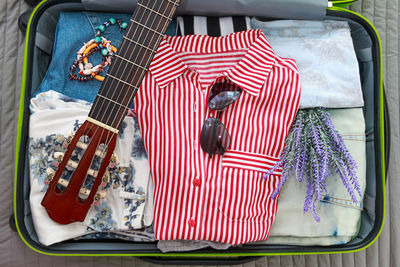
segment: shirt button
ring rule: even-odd
[[[194,227],[196,224],[195,220],[192,218],[188,221],[188,225],[191,227]]]
[[[200,186],[201,184],[201,180],[199,178],[195,178],[193,181],[193,185],[196,186]]]

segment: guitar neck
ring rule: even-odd
[[[138,3],[122,41],[96,97],[92,107],[89,113],[89,117],[94,122],[117,130],[125,115],[129,106],[139,87],[145,75],[159,45],[180,1],[181,0],[140,0]]]

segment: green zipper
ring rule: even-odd
[[[380,67],[379,96],[380,116],[379,121],[380,119],[380,137],[381,165],[382,184],[383,196],[383,215],[381,228],[375,238],[366,246],[354,251],[358,251],[366,248],[373,244],[378,238],[382,232],[385,220],[385,212],[386,214],[385,205],[385,179],[386,175],[385,170],[385,143],[384,110],[383,87],[383,83],[382,52],[382,47],[380,38],[377,30],[373,24],[367,19],[363,16],[353,11],[339,7],[333,5],[329,10],[345,12],[350,13],[357,16],[361,18],[369,24],[374,31],[378,39],[379,46],[380,62]]]
[[[343,7],[343,8],[348,6],[357,1],[358,0],[333,0],[328,2],[331,2],[334,7]]]
[[[19,228],[18,223],[16,204],[17,202],[17,184],[18,170],[19,156],[21,144],[21,137],[23,122],[23,118],[25,102],[25,96],[27,72],[29,35],[30,27],[33,16],[39,8],[41,6],[49,0],[44,0],[36,6],[31,15],[29,20],[25,39],[24,58],[20,102],[18,123],[16,147],[14,194],[14,213],[17,230],[22,240],[28,247],[37,252],[42,254],[54,256],[151,256],[174,257],[179,257],[180,259],[188,257],[227,257],[229,258],[241,256],[267,256],[300,255],[331,254],[337,254],[357,252],[366,248],[376,241],[382,231],[383,223],[377,235],[372,242],[361,248],[345,251],[309,252],[262,252],[240,253],[223,253],[219,252],[215,253],[187,253],[183,254],[177,253],[170,253],[166,254],[162,253],[142,253],[120,254],[92,254],[80,253],[68,254],[44,252],[33,247],[25,240]],[[385,163],[384,147],[383,94],[382,69],[382,59],[381,57],[380,80],[380,103],[381,153],[381,160],[383,195],[383,203],[384,207],[383,212],[383,221],[385,218]],[[366,21],[375,31],[379,41],[379,47],[380,55],[382,55],[381,46],[381,42],[378,34],[375,28],[366,18],[361,15],[349,10],[341,8],[335,5],[328,10],[347,12],[355,15]],[[355,2],[353,1],[331,1],[334,2]]]
[[[17,214],[17,181],[18,173],[19,157],[21,145],[22,133],[24,113],[25,103],[26,77],[27,78],[28,59],[29,35],[31,22],[34,15],[39,8],[48,0],[44,0],[35,7],[30,16],[27,26],[25,39],[24,54],[23,66],[21,86],[20,95],[20,99],[18,117],[17,131],[16,142],[15,165],[14,184],[14,211],[15,225],[19,235],[25,244],[33,250],[37,252],[46,254],[34,248],[25,240],[19,228]]]

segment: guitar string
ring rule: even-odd
[[[113,133],[112,134],[111,139],[109,136],[111,132],[107,130],[107,138],[106,140],[108,141],[106,146],[107,150],[103,150],[102,155],[104,155],[109,149],[109,145],[115,136],[117,134]],[[120,119],[118,123],[119,126],[125,116],[123,114]],[[121,106],[120,105],[116,114],[117,116],[121,111]],[[143,28],[138,38],[141,38],[143,32]],[[96,190],[97,191],[94,183],[92,190]],[[121,95],[120,91],[117,97],[118,100]],[[154,35],[154,33],[152,37],[151,35],[151,41],[153,41]],[[127,50],[129,50],[131,43],[129,43]],[[146,38],[148,37],[149,31],[148,31],[145,37]],[[115,117],[113,121],[111,124],[112,126],[113,125],[115,121]],[[111,98],[113,100],[115,89]],[[156,0],[153,5],[153,10],[156,3]],[[135,60],[136,62],[139,53],[136,56]],[[130,71],[127,77],[132,77],[129,75],[131,75]],[[160,20],[158,25],[157,26],[158,29],[161,20]],[[124,69],[124,73],[125,72],[127,65],[126,65]],[[147,23],[150,18],[150,16],[149,16],[146,23]],[[102,130],[102,135],[104,132],[104,127]],[[135,73],[134,75],[138,74],[137,73],[137,69]],[[153,26],[153,21],[151,26],[152,28]],[[127,31],[130,32],[131,28],[132,27]],[[133,37],[136,33],[136,32],[132,35]],[[159,12],[161,8],[160,4],[160,9],[158,10]],[[119,69],[119,67],[118,66],[117,73]],[[124,97],[125,100],[127,94]],[[125,83],[123,86],[126,87]],[[144,12],[142,16],[143,18],[144,14]],[[91,191],[90,193],[92,195],[93,195]],[[158,42],[158,40],[155,41]],[[147,63],[149,63],[148,60]],[[106,123],[109,125],[110,125],[110,124]],[[103,177],[99,178],[102,179],[102,178]],[[141,76],[140,79],[141,81]],[[88,198],[90,197],[89,195]]]
[[[165,31],[168,26],[168,21],[165,21],[164,25],[162,25],[162,17],[158,22],[156,28],[156,29],[160,29],[160,25],[164,27],[162,27],[162,32],[166,32]],[[155,41],[155,44],[159,44],[159,43],[164,36],[164,35],[153,34],[151,37],[151,43],[156,35],[158,36]],[[136,69],[135,73],[132,76],[132,68],[129,72],[128,77],[131,77],[136,76],[139,69]],[[148,70],[144,71],[141,71],[141,74],[139,78],[140,82],[143,79],[147,71]],[[174,7],[173,5],[167,17],[171,17],[174,11]],[[151,62],[152,57],[148,57],[146,63],[147,66],[149,66]],[[118,126],[120,124],[123,118],[124,117],[120,118],[117,124]],[[124,100],[130,95],[126,94],[123,96]],[[161,13],[161,9],[162,5],[161,4],[159,10],[158,8],[158,13]],[[168,2],[166,5],[166,10],[168,10],[169,4]],[[154,19],[151,26],[152,28],[154,27],[153,22],[154,24]],[[137,93],[137,88],[134,88],[134,92],[136,91]],[[164,16],[166,15],[163,11],[162,14]],[[141,61],[140,62],[140,66],[142,63],[143,57]],[[118,97],[120,97],[121,93],[120,91]],[[118,112],[120,112],[121,107],[120,106]],[[111,123],[115,124],[115,120]],[[155,14],[156,17],[160,15]],[[139,83],[138,88],[140,85]],[[154,13],[155,12],[151,13],[154,14]],[[133,53],[133,52],[134,51],[130,52]]]
[[[147,31],[147,32],[143,38],[144,27],[141,28],[137,27],[134,32],[131,36],[135,36],[138,32],[139,34],[139,39],[144,38],[145,41],[148,36],[150,31]],[[122,83],[122,89],[121,87],[118,93],[117,99],[119,99],[121,95],[121,91],[125,91],[127,85],[126,84],[114,79],[113,79],[109,85],[111,88],[113,83],[117,82],[116,87],[117,86],[121,83]],[[127,54],[129,51],[132,44],[133,43],[129,42],[125,51],[123,51],[124,53],[123,57],[126,58]],[[107,122],[108,122],[111,116],[112,121],[112,123],[107,123],[105,124],[112,126],[115,122],[115,118],[116,117],[112,118],[112,114],[111,112],[107,119]],[[116,115],[117,116],[119,115],[121,111],[125,113],[127,108],[126,107],[121,110],[122,105],[120,105],[117,110]],[[107,138],[109,138],[109,134],[111,133],[111,137],[109,140],[110,143],[116,134],[109,131],[107,133]],[[130,35],[130,33],[134,24],[134,23],[131,22],[130,26],[126,34],[126,35]],[[135,63],[140,53],[140,51],[145,48],[139,47],[139,50],[135,57],[134,61]],[[117,125],[120,125],[125,116],[125,114],[121,115],[120,117]],[[149,21],[151,16],[149,15],[147,18],[146,22],[143,22],[146,26]],[[156,7],[157,1],[154,1],[151,9],[155,10],[153,9]],[[114,99],[116,90],[115,89],[112,93],[111,99]],[[129,65],[126,63],[122,73],[124,73]],[[116,72],[117,74],[120,70],[121,65],[118,65]],[[125,96],[123,97],[124,101],[129,92],[125,92]],[[154,23],[156,16],[151,23],[151,27],[153,27],[153,23]],[[150,42],[153,41],[154,35],[153,33],[153,36],[150,36],[151,38]],[[131,75],[131,71],[129,71],[128,77],[132,77]],[[141,15],[142,20],[145,13],[146,12],[142,12],[142,17]],[[160,11],[162,5],[159,5],[159,10],[157,11]],[[109,108],[110,102],[109,102],[107,106],[107,110]],[[138,68],[136,71],[134,75],[137,75]],[[134,45],[133,45],[133,48],[138,47]],[[159,20],[159,24],[160,22],[162,20]],[[127,91],[129,91],[129,86]],[[137,20],[141,21],[141,19]],[[132,49],[132,53],[133,51],[134,49]],[[128,42],[128,40],[125,41]],[[148,60],[147,63],[149,63]],[[152,14],[154,13],[149,13]],[[133,15],[132,18],[133,20]],[[157,27],[159,26],[158,24]]]
[[[151,58],[147,58],[147,62],[146,63],[147,69],[146,71],[142,71],[139,80],[142,81],[148,70],[148,68],[154,55],[154,53]],[[162,20],[160,19],[157,24],[156,28],[159,29],[161,23],[162,28],[161,32],[165,32],[169,24],[167,20],[166,22],[162,24]],[[171,20],[176,8],[176,5],[173,3],[172,2],[173,5],[170,10],[168,16]],[[155,44],[159,45],[165,34],[161,35],[156,35],[158,36],[156,39]],[[140,84],[139,83],[138,88],[134,88],[133,94],[137,92],[140,86]],[[166,9],[167,11],[170,3],[169,1],[168,1],[166,5]],[[152,38],[151,36],[151,40],[152,42],[155,35],[153,34]],[[168,15],[163,12],[162,11],[162,15],[164,16]],[[121,119],[120,117],[118,124],[122,123],[121,122]],[[132,75],[130,72],[129,76],[132,77]],[[157,13],[161,13],[159,9]],[[124,99],[128,96],[126,95],[125,94]],[[137,71],[136,71],[134,75],[136,75]]]
[[[175,11],[177,2],[173,2],[173,5],[168,15],[171,18]],[[165,32],[166,28],[167,28],[169,23],[165,22],[162,28],[162,31]],[[164,35],[160,36],[156,39],[156,44],[158,44],[164,36]],[[147,70],[146,71],[142,71],[141,75],[138,80],[142,80],[144,75],[146,74]],[[168,2],[165,9],[168,10],[169,5],[171,2],[170,0],[167,0]],[[118,125],[121,123],[124,118],[124,116],[122,116],[119,120]],[[146,64],[149,65],[151,59],[147,57],[147,61]],[[157,29],[159,28],[161,22],[161,18],[158,22]],[[132,69],[131,71],[130,69],[128,77],[132,77],[131,74]],[[152,42],[155,35],[154,33],[152,37],[151,35],[151,40]],[[138,75],[137,74],[138,69],[137,68],[134,74],[134,75]],[[124,96],[124,99],[128,96],[127,92]],[[157,11],[161,14],[160,10],[162,5],[160,5],[160,9]],[[134,92],[136,91],[137,93],[137,88],[134,88]],[[121,107],[119,107],[118,112],[120,112]],[[162,13],[164,16],[166,15],[163,11]],[[151,26],[153,27],[154,19]],[[132,56],[133,51],[132,49],[131,56]],[[125,71],[127,64],[124,69],[124,71]],[[129,53],[129,50],[125,51]],[[114,123],[115,122],[115,118],[113,122]],[[142,63],[142,62],[143,61],[139,62]],[[130,43],[129,46],[131,45]],[[120,92],[119,95],[120,97]]]
[[[110,139],[110,131],[107,131],[106,143],[101,153],[101,157],[102,159],[100,165],[103,165],[102,164],[104,159],[104,155],[108,152],[110,143],[116,134],[114,132],[111,137]],[[98,178],[98,172],[93,183],[93,185],[89,192],[90,192],[87,198],[91,202],[90,195],[95,196],[93,192],[94,189],[97,192],[98,185],[96,188],[96,182]],[[80,187],[81,188],[83,188],[88,175],[87,173],[84,178]],[[96,153],[97,149],[101,143],[101,138],[99,138],[95,148],[95,153]],[[101,128],[102,128],[100,137],[103,136],[105,130],[102,126]],[[121,116],[120,121],[119,119],[118,125],[121,123],[125,116]],[[143,36],[143,34],[142,36],[144,30],[143,28],[141,32],[139,35],[139,39]],[[94,154],[90,166],[89,164],[89,169],[91,168],[93,160],[94,159],[96,154]],[[118,115],[121,111],[121,106],[120,106],[117,113],[115,114]],[[161,22],[161,18],[158,23],[157,28],[159,28]],[[156,44],[160,41],[160,37],[156,39]],[[155,34],[152,35],[150,44],[152,42]],[[92,135],[96,135],[97,130],[98,132],[98,127],[97,127],[94,134]],[[167,23],[165,23],[163,29],[164,31],[167,24]],[[131,43],[128,43],[128,49],[127,47],[128,51],[131,44]],[[174,8],[171,8],[170,16],[174,9]],[[154,11],[154,8],[156,1],[155,1],[152,8]],[[149,33],[149,31],[148,31],[145,38],[147,38]],[[153,22],[155,21],[153,20],[151,27],[154,27]],[[131,76],[130,70],[128,77],[132,77]],[[136,69],[136,71],[134,75],[137,75],[137,70],[139,69]],[[118,97],[122,96],[121,95],[121,92],[120,91]],[[137,28],[136,30],[133,36],[137,33]],[[113,125],[115,121],[115,117],[112,123]],[[129,33],[131,30],[131,26],[128,31]],[[150,17],[151,16],[149,16],[146,23],[147,23]],[[149,59],[147,59],[147,64],[149,63]],[[124,69],[125,72],[127,66],[127,64]],[[127,93],[124,97],[124,101],[127,95]],[[144,12],[143,12],[142,17],[143,19],[144,13]],[[135,60],[136,62],[138,54],[135,59]],[[89,140],[89,145],[91,142],[91,140]],[[112,98],[113,97],[114,97],[114,90]],[[98,171],[99,173],[101,166],[100,167]],[[161,7],[160,7],[158,11],[160,11]],[[117,71],[117,73],[119,69],[119,65]],[[112,117],[112,114],[108,115]],[[113,80],[110,84],[112,85]],[[141,81],[142,77],[140,77]],[[102,179],[103,177],[99,178]],[[168,9],[168,4],[167,7]],[[104,99],[103,102],[104,104]]]
[[[165,9],[167,10],[169,6],[170,3],[172,2],[173,5],[169,13],[170,18],[175,11],[176,7],[176,2],[173,2],[169,0],[166,1],[168,1],[167,5]],[[117,126],[121,123],[125,116],[121,116],[119,119]],[[164,24],[162,30],[165,31],[169,24],[165,23]],[[160,36],[156,39],[156,43],[160,42],[160,39],[164,36]],[[145,75],[147,71],[141,73],[140,81],[143,77]],[[132,70],[130,70],[128,76],[128,77],[132,77],[132,73],[131,75]],[[124,56],[125,58],[130,49],[127,49]],[[124,101],[126,98],[129,94],[126,92],[124,96]],[[160,19],[158,22],[157,28],[159,28],[161,21]],[[153,40],[155,35],[154,33],[151,37],[151,43]],[[121,111],[121,106],[120,106],[117,113],[118,115]],[[149,64],[150,58],[145,59],[147,60],[146,64]],[[126,64],[124,70],[122,71],[126,71],[128,64]],[[134,74],[136,76],[139,69],[138,70],[137,68]],[[151,27],[154,27],[153,23],[156,21],[154,20],[153,19]],[[118,98],[119,96],[120,98],[122,89],[118,94]],[[159,14],[161,10],[160,10],[162,5],[158,5],[161,7],[158,10]],[[139,37],[142,36],[143,30],[142,28],[142,30]],[[112,124],[116,123],[115,122],[115,119],[114,117]],[[131,43],[128,43],[128,48],[131,46]],[[133,48],[130,55],[131,57],[133,52]],[[112,97],[114,97],[115,92],[114,90]],[[147,32],[146,37],[148,36],[149,32]],[[127,85],[123,84],[123,88]],[[163,15],[167,15],[163,12],[162,13]],[[137,54],[135,60],[137,59],[138,53]],[[131,26],[129,30],[128,32],[130,32],[131,28]],[[139,48],[139,51],[140,53],[140,50],[143,48]],[[116,84],[120,83],[118,80]],[[134,89],[135,92],[138,89]],[[111,134],[115,136],[115,133]],[[119,69],[120,65],[119,67],[118,65],[118,71]],[[153,9],[154,11],[154,7],[153,5]],[[113,80],[111,84],[114,82]],[[126,108],[122,108],[125,109],[126,111]],[[142,63],[142,61],[139,62]],[[153,14],[155,13],[150,13]],[[132,25],[134,24],[133,22]]]
[[[98,111],[100,111],[104,108],[102,107],[105,106],[105,110],[108,110],[110,108],[111,102],[107,100],[107,104],[105,99],[102,99]],[[106,114],[106,112],[103,112],[102,116],[98,120],[110,126],[113,126],[108,124],[104,121],[104,116],[108,116],[107,121],[113,116],[113,113]],[[102,86],[99,91],[105,91],[107,86],[106,82],[112,78],[110,77],[104,81]],[[110,143],[114,135],[112,135],[110,139],[109,132],[108,130],[107,135],[107,148],[109,145],[109,141]],[[125,35],[129,34],[132,28],[132,24],[131,22],[125,34]],[[100,100],[99,100],[94,103],[93,112],[97,107],[97,105]],[[141,15],[139,20],[143,20],[145,15],[144,11],[143,13],[139,14]],[[114,78],[108,86],[108,87],[112,87],[114,82]],[[139,28],[136,28],[133,34],[137,34]],[[114,90],[111,97],[107,97],[113,99],[114,95],[114,94],[116,90]],[[117,66],[116,72],[119,72],[118,71],[121,65]],[[115,88],[119,85],[120,81],[115,81],[117,82]],[[140,29],[143,31],[139,34],[139,39],[142,34],[144,29]],[[94,135],[97,134],[98,128],[94,131]],[[119,109],[118,109],[116,115],[117,117],[120,111]],[[156,4],[154,3],[158,1],[154,1],[153,5],[155,5]],[[149,19],[148,17],[146,23],[147,23]],[[104,130],[102,130],[102,135],[104,132]],[[123,40],[123,42],[126,42],[126,40]],[[122,45],[123,43],[121,43],[121,47]],[[100,128],[104,129],[103,127]]]
[[[146,38],[150,37],[150,44],[154,42],[154,37],[157,35],[155,42],[157,44],[163,36],[156,34],[151,34],[149,30],[144,35],[144,27],[142,27],[140,32],[139,39],[144,38],[143,40],[146,40]],[[154,15],[154,19],[151,21],[151,25],[148,27],[159,29],[162,21],[162,18],[157,21],[157,13],[151,12],[148,17],[146,22],[143,24],[147,25],[149,21],[152,16],[150,15]],[[131,94],[137,90],[136,88],[130,88],[131,86],[124,84],[122,86],[123,90],[118,91],[118,99],[120,99],[122,91],[126,93],[123,96],[123,101],[121,102],[126,102],[129,98],[129,91],[133,89],[133,92]],[[140,75],[139,80],[142,80],[146,72],[138,68],[137,67],[132,75],[132,67],[126,77],[133,77],[137,75],[139,70]],[[132,44],[135,49],[135,45],[129,42],[126,51],[125,49],[123,57],[126,58],[130,51],[130,59],[133,55],[134,49],[130,50]],[[116,122],[116,118],[118,118],[118,126],[122,121],[125,116],[119,116],[112,118],[111,126]],[[136,62],[141,51],[147,52],[146,48],[139,47],[138,51],[135,56],[133,62]],[[116,115],[120,114],[121,112],[125,112],[127,108],[119,105]],[[127,62],[123,69],[122,73],[126,73],[127,68],[130,66]],[[119,65],[117,69],[116,73],[121,73],[121,65]],[[156,2],[155,0],[151,9],[155,11]],[[158,9],[158,13],[161,13],[162,4],[160,4]],[[150,57],[148,56],[146,64],[149,65],[150,61]],[[162,30],[164,30],[168,26],[166,21]],[[115,89],[110,99],[114,99],[115,95]],[[131,23],[131,26],[128,32],[130,32],[132,28],[135,23]],[[169,5],[167,2],[163,2],[166,3],[166,10],[168,10]],[[143,57],[140,61],[139,65],[143,65]],[[110,124],[109,121],[110,117],[108,117],[106,124]],[[170,15],[174,9],[172,7],[169,15]],[[155,27],[154,23],[157,23],[156,27]],[[117,84],[122,82],[117,81]],[[128,90],[125,90],[127,86]],[[165,15],[163,11],[163,15]]]
[[[101,153],[101,163],[100,165],[102,165],[105,153],[109,150],[109,145],[114,137],[115,133],[113,133],[111,138],[109,138],[110,131],[107,131],[106,143],[107,141],[106,147],[103,147],[103,149]],[[89,165],[89,171],[91,168],[96,155],[97,149],[102,141],[101,137],[103,136],[105,129],[106,128],[100,127],[102,128],[100,138],[99,136],[98,141],[95,147],[95,151],[93,156]],[[93,183],[93,185],[89,192],[90,192],[87,198],[85,198],[91,201],[90,196],[94,196],[93,190],[97,190],[98,186],[96,187],[96,182],[98,178],[98,172],[97,174]],[[85,182],[88,177],[88,172],[86,172],[86,174],[82,180],[82,182],[79,188],[78,195],[80,191],[84,186]],[[88,124],[86,124],[83,133],[84,139],[86,135],[87,137]],[[142,26],[141,32],[139,35],[139,39],[141,38],[143,34],[144,29]],[[96,136],[99,127],[96,127],[95,131],[92,136]],[[129,26],[128,32],[130,32],[134,23],[131,22],[130,28]],[[92,142],[92,138],[90,138],[88,144],[88,148]],[[120,106],[116,115],[117,116],[121,110],[121,106]],[[138,32],[138,27],[137,27],[133,36]],[[156,1],[154,1],[152,10],[154,10],[154,8]],[[93,109],[96,109],[97,103],[96,101]],[[155,34],[154,33],[152,37],[151,35],[151,41],[153,41],[153,39]],[[126,50],[129,50],[131,43],[128,43],[128,49]],[[149,15],[145,24],[146,25],[150,17]],[[116,72],[118,73],[119,69],[120,69],[120,65],[119,65]],[[161,20],[160,18],[157,28],[159,27]],[[103,107],[104,99],[102,104],[101,104],[100,108],[101,110],[102,105]],[[156,41],[156,45],[159,41],[159,37]],[[144,13],[143,11],[141,18],[142,17],[143,20]],[[112,124],[114,124],[115,120],[115,118],[114,117]],[[152,24],[151,27],[153,27],[154,19],[151,24]],[[150,31],[148,31],[146,35],[146,37],[147,37]],[[126,70],[127,64],[125,65],[124,71]],[[136,55],[135,62],[136,60],[139,53]],[[171,13],[174,9],[175,8],[171,8]],[[121,117],[120,120],[118,124],[120,124],[122,120],[121,121]],[[115,81],[111,81],[111,86],[112,84]],[[112,98],[114,95],[115,91],[116,90],[114,90]],[[109,107],[110,103],[108,103],[107,108]],[[100,171],[101,167],[102,166],[100,166],[98,171]],[[124,100],[127,95],[125,93]],[[123,120],[125,116],[121,116]],[[127,52],[128,51],[125,51],[125,57]],[[135,73],[135,74],[136,76],[138,68]],[[131,77],[129,72],[128,78],[129,77]],[[110,113],[109,116],[112,116],[112,113]],[[59,179],[57,179],[58,184],[59,183]],[[167,26],[167,23],[163,24]],[[118,96],[119,98],[120,96],[120,92]],[[138,52],[140,52],[140,47]],[[148,58],[147,62],[147,64],[149,60]],[[98,182],[97,182],[98,185],[100,183]],[[141,81],[142,77],[140,77]],[[104,115],[103,113],[103,117],[104,119]],[[119,81],[117,84],[118,85]],[[134,90],[136,89],[135,87]],[[108,122],[108,117],[107,120]]]
[[[112,78],[107,76],[99,90],[99,94],[101,94],[104,92],[108,96],[107,92],[106,83]],[[99,113],[102,109],[103,111],[103,106],[106,105],[106,109],[104,110],[108,110],[110,108],[111,102],[104,103],[107,101],[104,99],[101,100],[102,101],[97,111]],[[96,118],[96,120],[98,120],[104,123],[106,123],[104,120],[103,122],[104,116],[108,115],[107,120],[112,116],[112,112],[108,113],[110,114],[105,114],[105,112],[104,111],[101,118]],[[96,98],[98,99],[94,104],[91,111],[96,112],[97,105],[100,100],[101,99],[97,96]],[[130,23],[128,28],[125,34],[126,35],[130,32],[132,27],[132,23]],[[141,16],[140,20],[143,20],[144,15],[144,11],[142,14],[141,12]],[[108,87],[112,86],[114,81],[112,79]],[[120,47],[122,47],[123,43],[127,41],[125,40],[124,39],[121,43]],[[133,33],[135,34],[138,32],[136,31]],[[114,93],[117,90],[114,90],[113,95]],[[119,65],[117,69],[118,70],[119,69]],[[111,69],[110,67],[109,72]],[[118,114],[119,113],[115,114],[118,115]]]
[[[112,88],[117,88],[121,83],[122,85],[119,91],[125,90],[126,84],[119,81],[109,76],[104,82],[103,90],[106,86]],[[106,124],[111,126],[113,125],[107,122],[114,119],[111,117],[113,116],[113,111],[108,114],[104,112],[99,120]],[[115,104],[108,100],[106,104],[104,99],[100,105],[99,112],[105,104],[105,110],[109,110]],[[139,34],[140,39],[143,35],[144,31],[144,27],[136,27],[133,32],[133,36]],[[127,50],[130,48],[131,44],[128,40],[124,39],[120,46],[122,47],[122,44],[127,43],[127,48],[123,51],[119,51],[126,56]],[[131,20],[125,36],[130,35],[134,24]],[[116,68],[113,74],[118,73],[124,73],[120,72],[121,66],[123,64],[119,64]],[[115,94],[117,90],[114,89],[110,98],[106,92],[107,98],[111,99],[115,99]],[[142,12],[140,18],[135,18],[140,21],[144,20],[145,12]],[[119,107],[115,115],[118,116],[121,107]],[[148,16],[146,22],[143,23],[147,24],[149,22],[150,16]],[[157,0],[153,2],[153,8],[155,7]],[[125,67],[123,71],[125,71],[128,64],[126,63]],[[135,60],[136,60],[139,53],[137,53]],[[140,52],[142,48],[140,47],[138,52]],[[146,37],[149,33],[148,31]],[[131,19],[134,17],[133,15]],[[106,119],[107,121],[103,120]],[[107,118],[104,117],[107,116]],[[139,1],[142,2],[144,1]]]

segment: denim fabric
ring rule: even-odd
[[[348,243],[358,232],[360,219],[363,208],[363,197],[359,198],[359,202],[356,204],[352,202],[349,195],[338,174],[331,170],[331,176],[327,181],[328,193],[323,198],[317,206],[317,212],[321,219],[319,223],[315,221],[310,213],[303,214],[304,196],[306,195],[307,187],[305,183],[298,183],[294,176],[289,178],[279,198],[277,214],[275,221],[271,229],[270,238],[262,243],[277,244],[308,245],[330,245]],[[364,193],[366,185],[366,164],[365,125],[362,107],[354,109],[328,109],[336,129],[341,135],[348,150],[356,162],[358,167],[357,174],[362,193]]]
[[[53,90],[63,94],[67,96],[72,97],[90,102],[93,102],[102,82],[94,79],[86,82],[80,82],[76,80],[69,80],[69,71],[71,66],[77,55],[76,53],[82,46],[86,42],[94,38],[95,32],[97,27],[105,22],[111,17],[118,18],[124,21],[128,22],[132,14],[122,14],[78,12],[61,12],[57,27],[53,52],[51,63],[44,78],[35,95],[46,91]],[[111,25],[104,31],[104,37],[111,41],[116,48],[120,44],[124,32],[121,33],[117,25]],[[91,56],[89,61],[93,64],[97,64],[101,62],[102,58],[100,53],[96,53]],[[167,30],[167,35],[176,35],[176,21],[173,20]],[[109,70],[106,67],[105,71]]]

